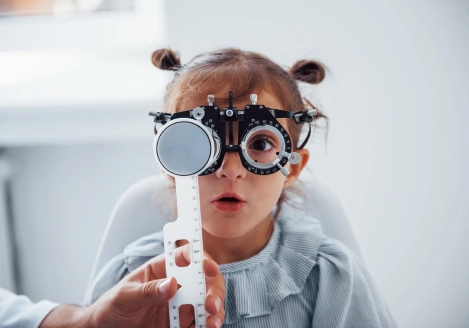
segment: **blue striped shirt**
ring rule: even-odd
[[[224,327],[389,327],[397,327],[395,322],[361,259],[343,244],[324,235],[318,221],[305,213],[284,205],[275,226],[274,231],[266,247],[258,254],[248,259],[238,262],[220,265],[220,269],[226,281],[225,319]],[[100,272],[86,295],[85,303],[89,305],[126,275],[153,257],[164,252],[163,235],[161,231],[142,238],[126,247],[123,253],[111,260]]]

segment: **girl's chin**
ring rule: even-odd
[[[237,230],[238,229],[231,229],[228,227],[224,227],[226,228],[222,228],[216,229],[218,228],[209,229],[205,229],[207,233],[213,237],[223,239],[239,238],[245,234],[245,232]]]
[[[223,239],[239,238],[248,233],[249,229],[244,229],[240,226],[239,222],[233,222],[233,224],[224,220],[222,220],[226,223],[218,224],[204,224],[203,227],[206,233],[213,237]]]

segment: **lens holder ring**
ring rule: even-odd
[[[212,165],[216,158],[215,159],[216,154],[215,153],[216,149],[220,149],[220,145],[215,146],[216,141],[212,135],[212,131],[206,127],[198,121],[194,119],[184,118],[178,118],[172,120],[166,124],[159,130],[155,137],[153,144],[153,154],[156,161],[164,173],[174,177],[179,176],[183,176],[198,175]],[[167,130],[172,128],[177,124],[192,124],[200,129],[206,136],[208,140],[210,149],[209,152],[209,156],[205,164],[200,168],[196,169],[189,173],[183,174],[178,174],[172,171],[171,168],[168,168],[162,163],[158,154],[158,149],[159,143],[161,138]],[[194,144],[193,147],[197,147]]]
[[[212,137],[214,138],[216,147],[216,153],[214,157],[214,159],[208,167],[201,173],[200,172],[200,176],[208,175],[213,173],[221,167],[223,158],[224,158],[226,152],[222,144],[221,145],[221,140],[215,130],[212,130]]]
[[[256,126],[250,130],[244,135],[240,145],[242,155],[248,165],[260,170],[266,170],[276,167],[277,163],[281,162],[284,157],[289,155],[285,152],[286,146],[286,141],[284,136],[279,129],[274,126],[265,124]],[[278,139],[280,143],[280,150],[275,160],[270,163],[266,164],[261,164],[251,159],[246,149],[247,142],[252,135],[257,132],[262,130],[266,130],[271,132],[275,134]]]

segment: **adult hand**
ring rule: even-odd
[[[95,327],[148,327],[169,327],[168,300],[176,294],[178,286],[175,278],[166,278],[166,274],[164,254],[154,258],[127,276],[88,308],[93,314],[93,319]],[[207,328],[221,327],[224,317],[225,282],[216,263],[205,252],[204,267],[206,278],[207,297],[205,303],[205,307],[208,313],[207,322]],[[180,266],[188,265],[190,261],[190,248],[188,244],[176,249],[176,263]],[[194,314],[191,307],[183,307],[180,313],[181,328],[194,326]]]
[[[41,324],[41,328],[50,327],[126,327],[169,327],[169,321],[168,302],[176,293],[178,286],[175,278],[166,278],[164,253],[150,260],[139,268],[128,275],[91,305],[84,309],[73,306],[59,306],[50,313]],[[206,328],[220,328],[224,319],[225,281],[216,264],[206,252],[204,258],[204,267],[206,278],[207,297],[205,303],[205,308],[208,313]],[[180,317],[181,328],[194,327],[194,314],[191,307],[181,306]],[[181,266],[190,263],[190,248],[188,244],[176,249],[176,263]]]

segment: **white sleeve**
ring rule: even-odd
[[[34,304],[30,299],[25,296],[19,296],[1,288],[0,289],[0,328],[21,328],[38,327],[51,310],[55,308],[58,304],[44,300]]]

